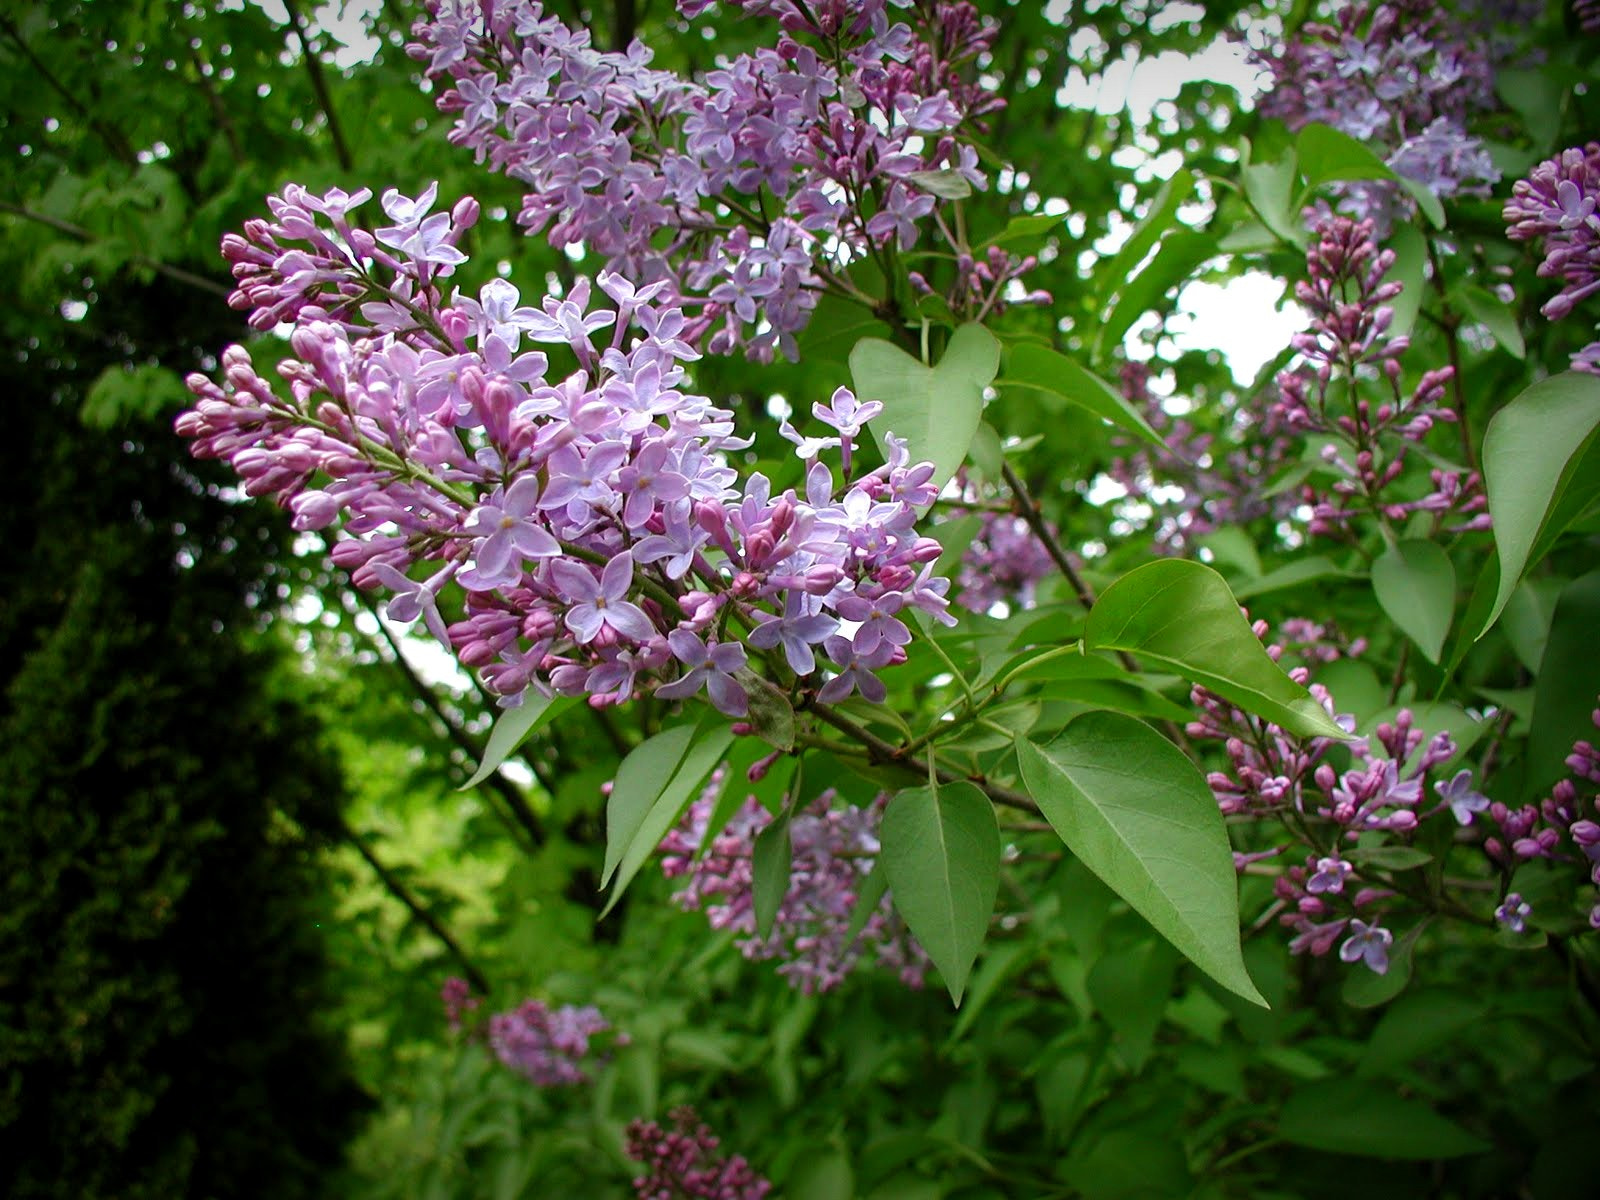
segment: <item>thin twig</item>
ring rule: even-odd
[[[177,281],[225,298],[231,294],[230,288],[215,281],[174,266],[150,258],[140,253],[127,256],[128,263],[153,270]],[[81,226],[0,200],[0,211],[46,226],[84,243],[92,243],[102,240],[100,236]]]
[[[413,918],[423,925],[457,962],[468,981],[481,994],[486,995],[491,991],[487,979],[441,922],[418,900],[405,887],[387,866],[378,859],[364,839],[347,825],[343,825],[341,832],[376,875],[386,890],[406,908]]]
[[[282,0],[295,36],[300,45],[311,85],[327,123],[337,160],[344,170],[352,171],[354,163],[335,111],[320,60],[310,43],[297,0]]]

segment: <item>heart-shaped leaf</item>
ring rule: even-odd
[[[939,363],[931,369],[891,343],[872,338],[859,341],[850,353],[850,369],[859,399],[880,401],[885,409],[870,425],[881,448],[887,449],[886,436],[891,433],[907,442],[912,462],[931,461],[935,466],[934,485],[943,486],[965,459],[981,419],[984,389],[994,380],[999,364],[1000,344],[981,325],[967,324],[956,331]]]
[[[1416,643],[1430,662],[1438,662],[1451,625],[1455,604],[1456,576],[1448,555],[1436,544],[1420,540],[1408,540],[1389,547],[1372,565],[1371,576],[1375,595],[1386,613],[1402,631]]]

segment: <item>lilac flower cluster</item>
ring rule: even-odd
[[[1573,0],[1572,7],[1573,14],[1580,30],[1585,33],[1593,35],[1600,34],[1600,0]]]
[[[1508,806],[1499,802],[1486,803],[1482,813],[1495,832],[1483,840],[1483,851],[1508,877],[1517,866],[1530,861],[1575,862],[1587,868],[1590,882],[1600,888],[1600,750],[1589,740],[1579,740],[1565,761],[1572,774],[1558,782],[1538,805]],[[1507,916],[1495,915],[1516,933],[1532,909],[1514,892],[1508,895],[1503,906]],[[1588,916],[1589,926],[1600,931],[1600,896],[1595,897]],[[1600,707],[1591,714],[1594,724],[1600,728]]]
[[[958,137],[1003,102],[966,77],[995,32],[967,2],[916,5],[920,33],[890,20],[885,0],[746,0],[733,6],[780,23],[778,44],[725,61],[696,83],[650,67],[651,53],[636,41],[625,53],[596,52],[587,32],[570,30],[534,0],[432,0],[408,50],[443,84],[438,106],[458,116],[451,138],[526,187],[520,223],[560,247],[583,246],[634,282],[663,285],[663,302],[686,311],[685,338],[721,354],[741,345],[752,358],[796,357],[796,336],[825,292],[873,304],[845,275],[854,262],[910,249],[942,198],[985,186],[975,148]],[[958,314],[992,310],[1018,291],[1009,285],[1031,264],[1002,254],[977,293],[969,270],[949,297]],[[688,0],[679,7],[692,18],[710,6],[702,0]]]
[[[481,999],[472,995],[467,981],[452,976],[442,985],[441,998],[450,1031],[486,1044],[502,1064],[541,1087],[570,1086],[588,1081],[586,1062],[604,1062],[603,1056],[596,1058],[595,1039],[604,1037],[610,1047],[627,1044],[626,1034],[612,1034],[612,1027],[596,1007],[567,1005],[552,1009],[542,1001],[530,999],[513,1009],[484,1017]]]
[[[1454,422],[1458,417],[1444,401],[1453,370],[1447,367],[1425,372],[1408,398],[1400,392],[1401,360],[1410,338],[1388,334],[1394,311],[1387,303],[1400,293],[1402,284],[1384,279],[1396,259],[1393,251],[1377,248],[1372,221],[1330,216],[1314,229],[1315,239],[1308,252],[1308,279],[1296,284],[1296,299],[1313,315],[1312,329],[1292,339],[1304,365],[1277,376],[1279,395],[1268,415],[1272,425],[1300,435],[1319,434],[1334,438],[1323,450],[1323,460],[1341,476],[1326,495],[1307,484],[1302,499],[1311,509],[1311,533],[1352,536],[1346,527],[1355,518],[1370,514],[1398,522],[1419,511],[1433,513],[1435,531],[1451,515],[1459,522],[1450,532],[1487,528],[1490,520],[1478,473],[1432,468],[1430,491],[1412,500],[1385,494],[1406,469],[1408,452],[1439,422]],[[1336,379],[1353,387],[1373,377],[1389,396],[1376,406],[1360,395],[1347,407],[1335,402],[1347,389],[1332,387]]]
[[[585,1082],[589,1079],[583,1063],[591,1054],[591,1040],[611,1030],[611,1025],[594,1006],[565,1005],[553,1010],[539,1000],[527,1000],[515,1009],[492,1016],[488,1022],[487,1041],[499,1062],[541,1087],[567,1086]]]
[[[1533,169],[1528,178],[1517,181],[1503,211],[1511,239],[1543,242],[1544,257],[1537,270],[1541,277],[1560,280],[1563,288],[1540,310],[1552,321],[1570,316],[1576,305],[1600,293],[1600,146],[1600,142],[1592,142],[1581,148],[1570,148]],[[1572,357],[1572,368],[1600,375],[1600,337]]]
[[[879,967],[895,971],[906,986],[921,988],[929,961],[893,908],[885,893],[856,937],[846,940],[859,895],[879,851],[877,830],[888,795],[881,795],[867,808],[835,804],[831,789],[792,816],[789,829],[792,857],[789,884],[767,938],[757,937],[753,887],[754,840],[773,818],[752,796],[706,845],[708,825],[721,786],[718,779],[691,806],[680,823],[661,844],[663,873],[669,878],[688,881],[673,897],[683,910],[705,912],[712,927],[741,933],[740,950],[751,961],[783,960],[778,970],[794,987],[808,994],[835,988],[868,956]]]
[[[1393,3],[1342,5],[1331,24],[1308,22],[1280,52],[1258,55],[1273,77],[1273,87],[1261,100],[1262,114],[1281,119],[1294,131],[1312,122],[1327,124],[1377,149],[1394,172],[1418,182],[1438,196],[1486,195],[1499,176],[1482,141],[1466,130],[1469,117],[1494,106],[1494,65],[1483,38],[1423,0],[1397,0]],[[1374,218],[1384,229],[1415,206],[1392,182],[1364,182],[1341,186],[1339,208],[1354,216]]]
[[[460,1033],[475,1021],[482,1004],[481,999],[474,995],[467,981],[459,977],[450,977],[442,986],[440,996],[445,1012],[447,1023],[452,1033]]]
[[[1120,390],[1164,439],[1162,450],[1120,438],[1127,451],[1112,461],[1107,472],[1131,496],[1150,506],[1156,514],[1155,545],[1164,552],[1191,553],[1196,539],[1225,526],[1244,525],[1260,518],[1288,518],[1295,506],[1294,497],[1286,492],[1270,493],[1272,479],[1298,456],[1297,440],[1241,407],[1232,410],[1227,444],[1210,433],[1200,431],[1186,418],[1169,413],[1149,386],[1149,367],[1142,362],[1125,362],[1120,371]]]
[[[830,701],[856,691],[877,702],[886,692],[875,672],[904,658],[906,611],[917,607],[948,623],[946,581],[931,574],[940,544],[915,532],[918,509],[935,499],[931,464],[913,464],[893,436],[885,465],[841,482],[813,456],[803,492],[775,494],[761,474],[738,486],[725,454],[749,444],[735,437],[731,414],[683,390],[683,362],[696,359],[680,308],[657,300],[664,287],[602,273],[598,285],[614,308],[595,308],[587,280],[533,308],[508,281],[492,280],[475,296],[441,294],[438,281],[465,260],[455,243],[477,208],[465,201],[449,214],[432,214],[433,188],[414,201],[390,192],[382,204],[393,225],[368,235],[347,217],[368,193],[313,195],[293,186],[270,202],[275,221],[254,221],[224,244],[254,326],[291,322],[294,357],[278,365],[286,396],[260,375],[242,346],[224,352],[222,381],[188,377],[199,402],[176,423],[197,456],[229,459],[253,496],[271,495],[291,511],[296,529],[324,529],[342,515],[345,538],[333,550],[359,587],[389,591],[388,615],[402,622],[420,617],[507,704],[535,688],[613,705],[652,685],[668,699],[705,691],[723,713],[744,715],[750,686],[769,686],[748,669],[743,630],[775,675],[789,672]],[[874,410],[843,389],[815,412],[833,426],[844,458]],[[445,627],[438,596],[453,581],[466,591],[466,618]],[[548,355],[527,344],[555,346],[577,369],[552,380]],[[821,646],[837,672],[824,681],[814,647]]]
[[[1033,606],[1037,584],[1055,573],[1056,566],[1025,520],[1010,513],[986,511],[981,514],[981,525],[963,557],[955,585],[959,590],[954,602],[972,612],[989,613],[1001,604],[1024,609]]]
[[[1434,782],[1434,803],[1428,805],[1427,776],[1455,755],[1456,746],[1448,734],[1425,735],[1407,709],[1377,726],[1372,736],[1347,743],[1353,761],[1341,772],[1325,759],[1336,743],[1328,739],[1300,739],[1259,718],[1246,714],[1215,694],[1197,686],[1191,695],[1201,715],[1187,730],[1195,739],[1223,741],[1230,770],[1212,772],[1207,778],[1225,816],[1279,824],[1295,841],[1234,857],[1237,869],[1289,852],[1294,842],[1312,848],[1302,865],[1287,866],[1273,882],[1282,911],[1279,921],[1294,933],[1290,951],[1323,956],[1339,945],[1341,959],[1384,974],[1394,936],[1381,920],[1395,893],[1380,881],[1365,880],[1360,869],[1344,857],[1346,845],[1365,833],[1379,832],[1404,845],[1422,821],[1447,811],[1464,827],[1489,807],[1489,800],[1473,789],[1470,770]],[[1302,640],[1296,651],[1305,662],[1328,662],[1363,649],[1361,644],[1341,647],[1325,628],[1309,622],[1285,622],[1285,627]],[[1288,670],[1345,729],[1354,732],[1354,718],[1338,714],[1326,688],[1311,682],[1306,665]],[[1287,646],[1275,643],[1266,648],[1274,661],[1282,661]],[[1257,621],[1254,631],[1265,640],[1267,624]]]
[[[720,1143],[691,1107],[678,1107],[668,1115],[672,1125],[665,1129],[655,1122],[633,1121],[627,1129],[626,1154],[645,1168],[645,1173],[632,1181],[638,1200],[762,1200],[771,1193],[772,1184],[758,1175],[743,1156],[724,1157],[719,1151]]]

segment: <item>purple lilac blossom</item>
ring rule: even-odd
[[[1587,871],[1589,883],[1600,889],[1600,793],[1600,751],[1590,740],[1578,740],[1565,762],[1572,774],[1558,782],[1538,805],[1509,806],[1495,800],[1482,813],[1484,825],[1495,831],[1483,840],[1483,849],[1493,863],[1508,875],[1520,865],[1534,860],[1557,864],[1574,862]],[[1590,928],[1600,929],[1600,895],[1590,893]],[[1600,707],[1591,713],[1592,722],[1600,728]]]
[[[1573,147],[1534,168],[1528,177],[1515,183],[1512,196],[1502,212],[1512,240],[1541,241],[1544,255],[1537,274],[1562,282],[1561,290],[1540,310],[1553,321],[1571,316],[1575,306],[1600,294],[1600,158],[1600,141],[1580,147]],[[1571,357],[1574,370],[1600,375],[1600,336]]]
[[[583,1065],[591,1051],[591,1039],[612,1029],[596,1007],[566,1005],[553,1010],[539,1000],[529,1000],[512,1010],[489,1017],[487,1029],[487,1042],[500,1063],[541,1087],[568,1086],[588,1081],[589,1076]]]
[[[361,588],[388,590],[394,620],[423,618],[506,705],[535,689],[616,705],[661,684],[670,699],[705,689],[725,714],[744,715],[751,681],[743,649],[709,632],[727,614],[758,628],[777,618],[784,657],[806,687],[883,699],[878,670],[904,660],[911,608],[948,623],[947,581],[931,574],[942,547],[915,531],[918,512],[935,498],[930,465],[913,463],[891,431],[886,463],[840,486],[826,462],[810,463],[803,493],[775,494],[759,473],[739,487],[725,454],[749,445],[735,434],[731,414],[688,392],[682,363],[698,356],[683,339],[684,317],[661,292],[603,272],[596,282],[615,308],[596,307],[588,279],[532,308],[502,279],[473,297],[440,289],[457,262],[392,255],[347,216],[370,196],[332,191],[319,198],[294,185],[268,202],[275,221],[255,221],[223,243],[239,286],[232,299],[259,329],[291,321],[294,357],[278,364],[286,388],[268,383],[241,346],[223,353],[221,382],[189,376],[198,403],[176,422],[197,456],[229,459],[252,496],[274,496],[302,530],[344,522],[333,556]],[[386,196],[395,242],[441,215],[449,225],[434,241],[450,245],[478,214],[470,200],[435,215],[432,187],[418,201]],[[857,431],[876,409],[841,390],[825,409],[837,424]],[[453,581],[466,591],[465,617],[447,628],[438,613],[438,593]],[[547,356],[524,341],[570,349],[578,369],[563,379],[549,379]],[[836,676],[829,680],[811,647],[823,646]],[[862,622],[850,638],[837,635],[840,618]]]
[[[1381,835],[1404,846],[1422,820],[1449,809],[1448,801],[1423,811],[1426,776],[1455,754],[1455,744],[1447,734],[1426,735],[1403,708],[1391,722],[1380,722],[1371,736],[1346,743],[1353,761],[1342,773],[1325,760],[1335,743],[1329,739],[1299,739],[1196,686],[1191,695],[1201,715],[1186,731],[1196,741],[1222,741],[1231,770],[1213,772],[1207,777],[1223,814],[1280,830],[1298,840],[1305,829],[1315,831],[1317,849],[1277,875],[1272,886],[1281,910],[1280,923],[1292,932],[1291,953],[1324,956],[1349,932],[1340,953],[1346,963],[1360,961],[1382,974],[1392,936],[1381,924],[1393,892],[1369,880],[1338,848],[1362,835]],[[1302,619],[1283,623],[1302,642],[1293,655],[1306,663],[1330,663],[1347,653],[1328,628]],[[1339,715],[1327,689],[1311,681],[1308,666],[1296,665],[1286,669],[1347,731],[1356,728],[1352,717]],[[1293,849],[1292,842],[1251,854],[1235,853],[1236,869]],[[1281,663],[1287,646],[1276,642],[1267,646],[1268,655]],[[1254,631],[1265,640],[1269,627],[1257,621]]]
[[[1532,914],[1532,908],[1519,893],[1513,892],[1507,894],[1504,901],[1495,911],[1495,919],[1513,933],[1520,934],[1524,932],[1526,927],[1526,918]]]
[[[1401,359],[1411,339],[1388,334],[1394,313],[1388,303],[1402,291],[1402,284],[1385,279],[1395,260],[1395,252],[1377,247],[1372,222],[1332,216],[1316,225],[1307,258],[1308,278],[1296,284],[1296,299],[1312,316],[1312,328],[1291,341],[1304,363],[1277,376],[1278,397],[1267,414],[1269,426],[1302,437],[1313,434],[1327,438],[1321,459],[1339,477],[1325,493],[1308,483],[1302,490],[1302,502],[1311,510],[1310,533],[1354,539],[1351,523],[1377,515],[1396,523],[1420,512],[1432,514],[1433,531],[1459,532],[1489,528],[1487,501],[1477,472],[1430,467],[1430,489],[1417,499],[1401,499],[1390,491],[1404,475],[1409,453],[1440,422],[1454,423],[1459,418],[1447,402],[1452,367],[1426,370],[1409,397],[1400,390]],[[1376,405],[1360,392],[1369,381],[1384,396]]]
[[[777,45],[733,57],[694,82],[650,67],[651,52],[636,41],[622,53],[596,52],[586,31],[572,31],[534,0],[432,0],[408,50],[440,85],[439,108],[458,117],[451,139],[525,187],[520,223],[560,247],[582,245],[626,277],[668,287],[662,302],[685,312],[684,338],[721,354],[740,346],[757,360],[798,353],[795,340],[824,291],[852,290],[845,273],[851,263],[880,248],[910,249],[938,201],[934,180],[986,186],[970,136],[1004,102],[976,82],[973,65],[986,53],[996,28],[967,3],[905,6],[918,28],[890,21],[891,7],[879,1],[796,5],[787,2],[734,4],[753,17],[778,20]],[[958,315],[977,316],[1012,303],[1048,300],[1041,292],[1019,297],[1012,283],[1034,263],[1002,252],[981,280],[975,267],[961,272],[949,299]],[[761,213],[729,228],[726,214]],[[681,10],[691,18],[709,6],[690,3]]]
[[[750,797],[706,847],[707,826],[723,784],[715,778],[661,845],[663,874],[688,881],[673,897],[684,910],[704,911],[713,929],[730,929],[743,936],[737,944],[746,958],[756,961],[781,959],[779,971],[795,988],[807,993],[827,991],[839,984],[865,960],[895,972],[908,987],[922,986],[928,958],[894,911],[886,893],[854,940],[845,941],[860,892],[878,853],[877,827],[888,795],[880,795],[868,808],[837,804],[830,790],[790,818],[791,854],[790,882],[767,938],[756,937],[753,885],[754,840],[773,818],[754,797]]]
[[[1341,6],[1331,23],[1307,22],[1282,49],[1257,55],[1273,76],[1273,85],[1259,104],[1264,115],[1281,119],[1295,132],[1313,122],[1326,124],[1375,149],[1391,169],[1442,196],[1485,196],[1499,177],[1482,141],[1467,130],[1473,115],[1495,107],[1494,78],[1497,44],[1423,0],[1399,0],[1385,4],[1358,3]],[[1415,204],[1398,184],[1383,180],[1340,185],[1337,208],[1351,216],[1372,219],[1385,231],[1414,212]]]
[[[972,612],[989,613],[1002,603],[1020,610],[1034,606],[1037,585],[1056,571],[1055,564],[1023,517],[1012,514],[986,511],[981,514],[980,528],[963,556],[956,584],[958,591],[955,602]]]
[[[720,1150],[720,1143],[691,1107],[678,1107],[668,1114],[672,1126],[665,1129],[654,1121],[635,1120],[627,1127],[626,1154],[646,1171],[632,1181],[637,1200],[764,1200],[771,1192],[773,1184],[756,1174],[744,1156],[725,1157]]]

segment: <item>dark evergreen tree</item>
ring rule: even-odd
[[[0,570],[0,938],[0,1193],[13,1197],[299,1197],[317,1195],[368,1100],[353,1081],[340,1036],[325,1024],[323,940],[316,926],[329,909],[313,861],[318,840],[337,828],[341,777],[314,718],[275,684],[286,667],[259,617],[275,596],[272,563],[282,555],[282,522],[227,499],[186,461],[162,417],[98,433],[77,420],[87,380],[128,355],[186,368],[228,314],[203,293],[191,297],[157,286],[102,297],[91,317],[50,345],[16,337],[1,371],[16,458],[0,480],[9,546]]]

